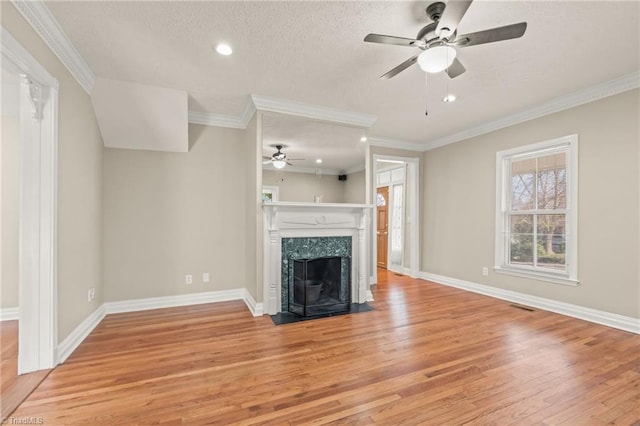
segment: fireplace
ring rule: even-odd
[[[340,269],[342,296],[346,295],[346,302],[341,296],[339,304],[349,303],[352,310],[356,304],[362,304],[372,299],[368,284],[369,273],[370,269],[367,232],[367,225],[373,206],[361,204],[342,204],[283,202],[269,202],[263,204],[264,216],[263,274],[262,291],[265,314],[289,313],[289,291],[293,284],[293,265],[295,261],[332,257],[340,258],[341,265]],[[309,292],[320,291],[319,296],[324,288],[314,288]],[[312,308],[306,312],[318,312],[319,308]],[[309,288],[301,287],[304,292]],[[297,310],[303,314],[305,310]]]
[[[297,315],[307,317],[328,315],[349,312],[351,296],[350,268],[350,257],[327,256],[310,259],[290,259],[289,287],[288,296],[288,311]]]

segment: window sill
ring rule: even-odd
[[[495,267],[493,268],[496,273],[530,279],[571,286],[579,286],[579,282],[578,280],[547,274],[541,272],[533,271],[529,271],[518,269],[509,269],[501,267]]]

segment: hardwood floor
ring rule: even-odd
[[[46,425],[85,424],[110,425],[159,424],[273,425],[288,424],[526,425],[531,424],[565,425],[634,424],[640,423],[640,336],[539,310],[526,311],[499,300],[382,271],[375,295],[374,311],[277,326],[267,317],[253,318],[242,302],[229,302],[107,316],[64,365],[58,366],[13,415],[17,417],[41,417]]]
[[[18,321],[0,321],[0,351],[1,355],[0,372],[0,425],[18,406],[39,384],[46,377],[50,370],[43,370],[18,376],[17,372],[18,356]]]

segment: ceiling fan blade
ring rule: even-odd
[[[424,41],[414,39],[392,36],[376,34],[368,34],[364,39],[365,42],[381,43],[383,44],[396,45],[409,47],[416,46],[424,46]]]
[[[417,56],[412,57],[381,76],[380,78],[390,79],[391,78],[398,74],[412,65],[417,62],[417,59],[419,55],[415,55]]]
[[[293,164],[288,161],[286,161],[286,164],[290,166],[293,166]]]
[[[459,47],[465,47],[518,38],[525,34],[527,26],[527,22],[522,22],[515,24],[509,25],[463,35],[457,37],[457,40],[460,40]]]
[[[438,21],[437,27],[435,31],[436,35],[442,38],[446,38],[455,32],[461,20],[472,2],[472,0],[449,0],[446,4],[446,6],[442,15]]]
[[[270,160],[265,160],[267,161],[263,161],[262,164],[266,164],[265,165],[273,162]]]
[[[449,77],[453,79],[460,75],[466,71],[465,67],[462,64],[456,57],[453,62],[445,71],[445,72]]]

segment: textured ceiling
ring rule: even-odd
[[[379,76],[417,52],[411,48],[363,43],[363,37],[370,32],[412,37],[428,22],[419,13],[431,2],[401,2],[332,1],[316,2],[126,2],[96,1],[50,2],[46,3],[69,37],[97,76],[189,91],[189,110],[239,116],[253,94],[375,115],[379,118],[368,133],[374,136],[423,144],[541,104],[577,91],[639,70],[640,34],[640,3],[636,1],[619,2],[537,1],[474,1],[458,28],[460,34],[523,21],[529,22],[524,38],[458,49],[458,56],[468,71],[452,81],[443,74],[430,75],[428,83],[429,116],[425,118],[425,74],[414,66],[390,80],[380,80]],[[227,57],[217,55],[211,48],[221,40],[233,45],[234,55]],[[447,83],[459,99],[450,105],[442,102]]]

